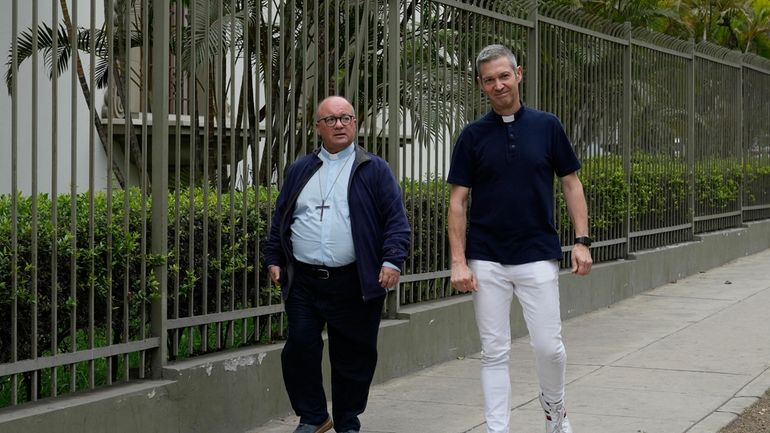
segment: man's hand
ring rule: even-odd
[[[451,267],[451,285],[461,292],[470,292],[478,290],[475,276],[466,263],[453,263]]]
[[[393,288],[399,283],[400,277],[400,272],[397,270],[386,266],[382,266],[380,271],[378,280],[382,288],[387,289]]]
[[[592,258],[588,247],[582,244],[574,244],[571,254],[572,268],[572,273],[583,276],[588,274],[591,270],[592,264]]]
[[[276,265],[270,265],[269,267],[268,265],[268,270],[270,277],[270,278],[274,284],[279,285],[280,285],[280,279],[281,267]]]

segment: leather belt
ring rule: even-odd
[[[329,267],[321,265],[314,265],[301,262],[295,260],[295,264],[297,272],[310,277],[323,280],[350,274],[356,271],[356,264],[355,262],[339,267]]]

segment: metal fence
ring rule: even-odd
[[[742,192],[743,197],[742,206],[744,221],[749,221],[770,218],[770,146],[770,104],[766,104],[770,99],[770,62],[766,59],[751,55],[745,55],[743,59],[742,77],[743,91],[743,136],[744,179]]]
[[[511,46],[525,69],[524,103],[559,115],[584,165],[580,173],[587,195],[597,263],[627,257],[629,252],[691,240],[699,232],[735,227],[746,221],[770,217],[770,64],[767,60],[606,22],[562,9],[537,9],[535,1],[373,1],[117,0],[101,11],[94,2],[56,2],[42,15],[37,1],[30,2],[30,22],[19,22],[20,1],[13,0],[8,82],[11,132],[1,158],[9,161],[9,186],[0,198],[0,407],[159,374],[164,363],[204,353],[280,339],[285,325],[278,288],[270,285],[260,263],[264,237],[287,164],[317,146],[312,115],[320,98],[339,93],[352,100],[360,127],[358,143],[389,160],[403,187],[405,207],[414,230],[411,251],[400,287],[389,296],[388,314],[398,313],[399,306],[456,295],[450,288],[446,221],[448,188],[445,183],[453,142],[464,125],[490,108],[475,82],[474,55],[489,42]],[[557,223],[567,260],[572,236],[562,197],[556,197]],[[67,65],[67,71],[46,81],[44,65]]]

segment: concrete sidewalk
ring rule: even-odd
[[[567,379],[567,408],[575,433],[695,433],[716,432],[770,388],[770,249],[655,289],[600,310],[566,321],[563,332],[568,354]],[[361,418],[364,433],[485,433],[478,355],[441,364],[373,387],[367,410]],[[526,337],[513,341],[511,368],[513,400],[511,433],[538,433],[544,431],[542,411],[536,399],[538,389],[531,351]],[[268,422],[253,433],[291,433],[298,422],[296,417],[289,416]]]

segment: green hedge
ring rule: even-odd
[[[107,193],[97,192],[93,197],[93,225],[89,222],[91,194],[84,193],[77,195],[77,217],[76,248],[72,244],[73,236],[70,230],[70,195],[62,194],[57,199],[58,224],[55,233],[52,216],[52,201],[46,193],[37,197],[37,294],[32,290],[34,271],[32,244],[32,197],[17,196],[17,292],[19,355],[21,359],[30,354],[33,306],[37,307],[38,347],[41,352],[50,347],[54,244],[57,250],[56,276],[58,313],[56,326],[60,341],[68,334],[73,309],[76,313],[77,328],[86,328],[89,324],[88,307],[92,288],[95,314],[94,319],[97,328],[106,328],[108,303],[111,303],[114,341],[122,341],[124,313],[129,313],[129,338],[137,338],[144,324],[140,322],[140,308],[157,295],[158,284],[152,271],[153,266],[169,261],[169,314],[174,310],[176,300],[173,295],[178,277],[180,294],[178,302],[181,316],[187,316],[190,296],[195,296],[194,313],[202,313],[201,296],[204,278],[208,284],[208,312],[217,308],[216,287],[222,287],[221,308],[226,311],[232,301],[240,308],[245,303],[240,290],[230,291],[229,286],[241,287],[244,279],[253,278],[254,264],[261,262],[261,249],[256,247],[256,239],[264,238],[267,194],[274,198],[276,194],[264,189],[235,194],[232,198],[235,219],[230,219],[230,194],[223,194],[218,212],[216,194],[209,190],[205,207],[203,190],[179,191],[179,254],[174,253],[177,240],[176,195],[170,194],[168,242],[170,252],[168,258],[149,254],[151,234],[151,202],[135,188],[126,193],[115,191],[109,207]],[[0,328],[0,363],[10,360],[12,286],[11,195],[1,195],[0,203],[0,316],[10,318]],[[246,298],[252,302],[258,295],[261,303],[267,303],[270,296],[276,302],[277,293],[257,293],[252,287]],[[71,296],[72,255],[76,257],[76,295]],[[221,259],[217,259],[217,236],[221,226]],[[208,257],[207,273],[202,272],[204,256]],[[194,215],[190,214],[189,201],[194,201]],[[203,231],[206,223],[208,235],[205,246]],[[264,286],[265,276],[263,271],[260,286]],[[262,205],[257,207],[257,194]],[[91,226],[94,240],[91,246]]]
[[[93,285],[96,329],[106,330],[108,301],[112,309],[113,342],[123,341],[123,314],[129,315],[129,337],[138,338],[142,328],[140,309],[157,294],[158,284],[152,271],[154,265],[168,262],[169,318],[178,306],[180,318],[191,314],[203,314],[202,300],[204,281],[207,287],[207,311],[229,310],[232,303],[236,309],[280,302],[280,292],[276,286],[267,291],[267,275],[261,269],[268,214],[278,193],[275,188],[261,188],[233,194],[223,194],[218,204],[215,191],[187,190],[169,194],[168,236],[169,256],[161,257],[143,253],[150,250],[152,208],[150,198],[143,198],[138,189],[114,192],[110,208],[106,192],[94,193],[93,247],[90,243],[90,193],[77,194],[77,218],[76,249],[72,244],[73,237],[70,231],[70,196],[64,193],[57,198],[58,219],[56,233],[52,221],[52,204],[49,194],[40,194],[37,198],[37,292],[33,293],[32,224],[32,197],[17,196],[17,309],[20,360],[30,355],[33,306],[37,306],[38,352],[43,355],[50,345],[54,244],[57,249],[57,339],[63,342],[69,333],[72,311],[76,312],[77,328],[84,329],[89,326],[90,291]],[[448,197],[448,189],[443,181],[405,182],[403,188],[410,222],[414,228],[414,251],[407,265],[407,273],[424,271],[441,261],[442,251],[433,246],[446,244],[446,209],[437,212],[433,203],[437,194],[444,194],[445,204]],[[0,362],[8,362],[10,358],[12,291],[11,195],[0,195],[0,316],[9,318],[0,329]],[[264,322],[264,328],[251,330],[250,340],[270,341],[278,336],[280,324]],[[76,253],[76,295],[71,295],[71,261]],[[85,349],[86,341],[81,341],[78,349]],[[221,288],[221,296],[217,298],[217,288]],[[142,256],[148,259],[143,267]],[[101,339],[99,344],[109,344]]]
[[[442,179],[434,178],[428,181],[406,180],[401,183],[408,219],[412,228],[412,254],[407,258],[405,274],[413,274],[441,270],[448,265],[449,250],[448,237],[446,229],[449,198],[449,185]]]
[[[273,187],[222,195],[218,204],[215,191],[185,190],[169,194],[168,257],[151,256],[149,243],[142,243],[142,232],[150,242],[151,202],[136,190],[114,192],[109,209],[107,193],[98,192],[93,195],[93,247],[90,243],[90,193],[77,194],[77,246],[73,249],[70,227],[70,195],[63,194],[56,198],[58,220],[56,232],[52,222],[52,199],[44,193],[37,196],[37,293],[32,293],[32,197],[17,196],[18,239],[17,290],[19,358],[24,359],[31,351],[33,305],[37,307],[38,351],[50,350],[53,250],[57,249],[56,277],[57,329],[59,341],[64,341],[69,332],[72,311],[76,311],[77,327],[88,328],[89,292],[93,289],[96,328],[106,330],[108,301],[112,309],[113,341],[122,340],[124,314],[129,314],[129,338],[136,338],[143,327],[138,310],[156,295],[158,285],[151,268],[166,261],[169,267],[169,318],[177,305],[182,317],[201,312],[204,280],[208,288],[207,311],[240,308],[279,302],[278,288],[267,289],[266,273],[257,269],[261,262],[268,214],[278,193]],[[589,203],[591,231],[600,240],[622,229],[627,210],[631,214],[632,230],[644,229],[642,221],[657,227],[679,223],[668,221],[675,212],[687,215],[687,169],[682,161],[667,157],[635,155],[632,160],[632,177],[627,184],[621,159],[611,155],[586,160],[580,173]],[[402,184],[408,217],[413,228],[413,251],[407,262],[406,274],[441,270],[448,265],[448,241],[445,229],[449,187],[441,178],[424,181],[406,180]],[[741,181],[745,168],[746,200],[749,205],[769,202],[770,166],[765,158],[747,161],[715,160],[698,162],[694,171],[696,206],[715,212],[732,207],[740,200]],[[12,292],[11,195],[0,195],[0,318],[0,363],[10,360]],[[563,198],[559,195],[558,221],[564,233],[570,226]],[[250,340],[271,340],[278,329],[252,329]],[[76,254],[76,295],[71,295],[71,259]],[[221,231],[221,254],[216,252]],[[633,200],[627,204],[628,190]],[[221,288],[221,297],[217,299],[217,288]]]
[[[621,158],[617,156],[602,156],[584,160],[580,174],[589,206],[590,230],[599,238],[622,225],[628,210],[632,224],[631,230],[641,230],[679,224],[683,221],[672,221],[672,215],[678,215],[687,220],[688,204],[687,166],[682,160],[665,156],[639,154],[632,157],[630,183],[626,182]],[[739,160],[721,159],[708,159],[697,162],[694,171],[695,190],[694,195],[696,209],[705,214],[722,212],[739,206],[741,199],[741,185],[745,168],[745,205],[770,204],[770,162],[766,159],[752,158],[742,165]],[[570,222],[563,197],[558,195],[558,222],[563,227],[569,227]],[[624,198],[630,190],[630,204]]]

